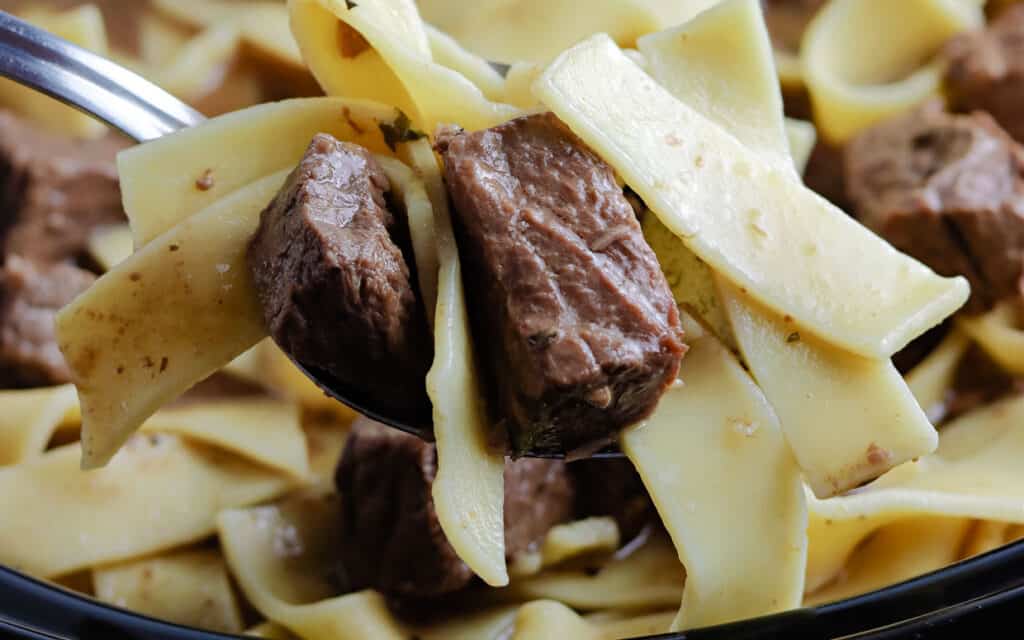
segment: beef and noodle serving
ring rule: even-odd
[[[838,600],[899,582],[1024,537],[1024,4],[994,0],[651,0],[535,1],[373,0],[36,2],[6,2],[2,8],[134,69],[211,116],[202,124],[138,146],[66,107],[9,82],[0,87],[0,563],[111,604],[193,627],[301,640],[623,638],[700,627]],[[433,430],[422,439],[362,416],[324,395],[302,370],[321,374],[395,412],[422,406]]]

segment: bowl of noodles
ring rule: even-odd
[[[133,69],[210,117],[196,126],[138,145],[66,106],[5,80],[0,86],[0,518],[0,628],[18,637],[277,638],[530,638],[903,637],[1006,612],[1024,581],[1024,386],[1024,4],[998,0],[594,0],[585,10],[563,0],[463,3],[440,0],[101,0],[91,3],[26,0],[0,8]],[[410,396],[429,398],[432,442],[391,430],[325,395],[293,361],[357,382],[396,407]]]

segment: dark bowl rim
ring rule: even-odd
[[[919,637],[922,629],[928,629],[1015,599],[1018,604],[1024,603],[1024,544],[1022,540],[921,576],[862,595],[836,602],[708,628],[650,637],[662,640],[753,640],[778,637],[799,638],[851,637],[860,640],[890,640]],[[0,566],[0,637],[55,640],[97,640],[115,637],[160,640],[231,640],[241,637],[194,629],[140,615]]]

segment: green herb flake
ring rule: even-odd
[[[402,110],[397,110],[398,114],[396,118],[392,124],[380,123],[379,127],[381,131],[385,142],[392,151],[396,151],[398,144],[405,142],[410,142],[427,137],[423,132],[413,129],[409,118]]]

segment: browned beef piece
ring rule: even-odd
[[[274,200],[261,214],[260,226],[248,249],[248,261],[270,334],[281,348],[304,365],[318,368],[397,403],[408,397],[422,397],[432,346],[423,312],[415,294],[410,264],[390,234],[407,232],[406,221],[387,208],[385,194],[391,187],[379,164],[366,149],[319,133]]]
[[[474,337],[489,384],[492,411],[509,429],[514,452],[569,452],[613,440],[620,429],[649,415],[676,374],[685,349],[676,305],[655,256],[642,235],[641,228],[610,167],[587,148],[553,114],[530,115],[481,132],[442,131],[437,144],[444,157],[446,181],[455,206],[455,223]]]
[[[987,114],[951,115],[943,112],[940,104],[932,103],[868,129],[846,146],[845,173],[848,194],[861,221],[891,242],[895,247],[919,259],[943,275],[965,275],[972,285],[971,310],[980,310],[1003,298],[1020,296],[1024,262],[1024,151]]]
[[[78,258],[83,251],[89,236],[96,226],[124,221],[117,173],[114,161],[116,152],[128,144],[120,138],[110,137],[94,141],[76,141],[40,130],[11,114],[0,112],[0,258],[13,252],[43,264]]]
[[[436,450],[433,444],[361,417],[353,426],[336,473],[336,481],[343,508],[341,544],[342,560],[349,587],[354,589],[371,587],[392,595],[421,598],[439,596],[468,586],[473,576],[469,568],[459,559],[442,532],[434,507],[431,492],[436,470]],[[506,552],[509,557],[539,541],[551,527],[572,517],[574,490],[564,463],[558,460],[523,459],[505,464],[505,534]]]
[[[1019,4],[1006,10],[984,30],[965,33],[952,39],[947,45],[944,54],[948,61],[945,81],[954,108],[961,111],[986,111],[1016,140],[1024,142],[1024,5]]]
[[[944,422],[948,422],[976,408],[988,405],[1006,397],[1024,392],[1024,380],[1017,379],[997,365],[978,345],[973,345],[967,352],[957,367],[952,386],[947,393],[945,405]]]
[[[570,462],[567,467],[574,480],[577,495],[576,506],[577,516],[581,518],[593,516],[610,516],[614,518],[620,531],[620,539],[624,543],[634,538],[647,525],[657,520],[656,511],[639,475],[628,459],[587,459]]]
[[[803,180],[806,186],[844,210],[849,212],[851,207],[845,188],[844,164],[843,159],[844,155],[842,147],[834,145],[819,138],[813,148],[803,175]]]
[[[61,263],[42,267],[12,254],[6,260],[0,272],[0,388],[42,386],[69,382],[70,374],[55,340],[54,318],[58,310],[87,288],[95,279],[95,275],[69,264]]]
[[[778,49],[791,52],[798,52],[803,34],[808,24],[821,7],[825,4],[826,0],[761,0],[765,21],[774,46]]]

